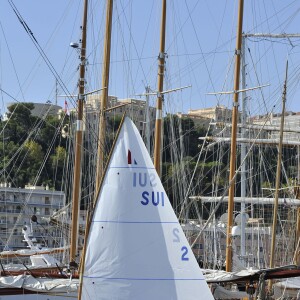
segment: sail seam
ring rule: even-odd
[[[155,170],[155,168],[153,167],[148,167],[144,166],[146,167],[132,166],[127,166],[129,167],[125,166],[111,166],[110,169],[120,169],[118,168],[127,169],[144,169]]]
[[[124,224],[128,223],[129,224],[179,224],[178,222],[174,221],[158,222],[160,221],[109,221],[99,220],[95,220],[91,222],[98,223],[120,223]]]
[[[206,279],[202,278],[203,279],[199,278],[200,279],[194,278],[125,278],[113,278],[109,277],[93,276],[84,276],[82,277],[89,278],[105,279],[112,280],[125,280],[142,281],[203,281]]]

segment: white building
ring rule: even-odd
[[[28,186],[24,189],[18,188],[12,188],[5,184],[0,184],[0,250],[17,250],[26,248],[27,244],[23,240],[22,229],[24,225],[31,225],[31,216],[36,215],[38,224],[33,223],[33,234],[39,244],[48,247],[58,247],[62,246],[62,239],[61,234],[56,227],[50,226],[46,220],[48,218],[56,211],[65,205],[65,195],[63,192],[50,190],[44,187],[38,187]]]
[[[130,117],[133,121],[139,130],[141,135],[143,136],[145,135],[146,121],[146,113],[147,109],[146,105],[146,101],[132,98],[119,99],[115,96],[109,96],[107,106],[107,115],[110,117],[118,116],[122,116],[126,111],[126,115]],[[101,95],[96,94],[87,96],[85,107],[85,110],[88,121],[92,126],[94,130],[98,130],[98,118],[100,109]],[[156,108],[152,107],[149,107],[149,115],[150,125],[151,132],[154,131],[156,112]]]

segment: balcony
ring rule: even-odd
[[[32,202],[26,203],[26,201],[24,200],[21,201],[17,200],[11,201],[13,200],[5,199],[0,199],[0,205],[15,205],[24,206],[22,205],[30,206],[45,207],[49,207],[58,208],[58,209],[63,207],[63,202],[57,203],[46,203],[42,200],[39,202]]]
[[[0,208],[0,214],[3,213],[20,214],[21,213],[21,209],[10,209]]]

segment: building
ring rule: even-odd
[[[208,108],[189,110],[187,114],[178,113],[177,115],[181,118],[185,117],[193,120],[196,127],[197,126],[201,126],[206,128],[210,127],[212,135],[218,135],[221,131],[223,137],[230,136],[230,128],[232,120],[232,110],[222,105],[216,105],[218,106]],[[238,120],[240,121],[241,117],[241,113],[239,112]],[[210,125],[214,125],[211,128]],[[223,129],[226,127],[226,130]]]
[[[26,186],[25,189],[19,188],[14,188],[10,187],[10,184],[2,183],[0,186],[0,250],[17,250],[26,248],[27,244],[23,242],[23,238],[22,229],[25,224],[30,226],[31,222],[31,218],[34,214],[37,217],[38,223],[33,225],[33,233],[38,243],[45,247],[61,247],[63,243],[61,234],[56,227],[50,226],[46,220],[48,218],[55,212],[65,205],[65,194],[60,191],[54,191],[50,190],[46,187]]]
[[[221,222],[211,223],[203,230],[203,224],[197,220],[190,220],[187,223],[182,225],[189,242],[193,246],[192,249],[195,256],[199,263],[205,268],[210,268],[215,267],[224,268],[226,257],[226,241],[227,225]],[[241,235],[240,231],[235,229],[239,226],[234,226],[235,232],[232,239],[233,261],[233,269],[238,268],[240,263],[245,267],[249,267],[261,269],[269,267],[270,259],[272,231],[272,226],[264,223],[262,219],[256,218],[250,219],[245,229],[245,255],[241,256]],[[276,240],[276,250],[274,259],[274,263],[276,267],[293,264],[295,253],[294,240],[294,236],[281,236],[277,233]],[[199,234],[201,232],[200,236],[196,241],[195,239]]]
[[[183,119],[188,118],[193,120],[195,126],[197,127],[201,127],[208,128],[211,121],[211,119],[209,119],[200,115],[192,114],[187,113],[187,114],[179,112],[176,115],[181,119]]]
[[[121,117],[124,113],[131,118],[139,130],[142,137],[145,137],[146,133],[147,109],[146,101],[130,98],[123,99],[119,99],[115,96],[109,96],[107,106],[107,114],[109,118],[113,118],[115,116]],[[97,133],[98,127],[100,106],[101,100],[101,95],[96,94],[94,95],[88,95],[86,100],[85,107],[86,123]],[[155,127],[156,108],[153,107],[149,107],[149,121],[150,135],[152,135]]]
[[[232,116],[232,110],[227,108],[226,107],[221,105],[217,105],[217,106],[209,108],[190,110],[188,112],[188,116],[196,118],[197,117],[205,118],[211,121],[212,122],[222,122],[226,123],[227,122],[231,122]]]
[[[24,104],[32,104],[34,105],[34,107],[31,111],[31,114],[34,116],[41,118],[45,116],[46,115],[51,115],[56,116],[62,111],[62,107],[51,103],[51,101],[47,101],[46,103],[40,103],[28,102],[24,102]],[[20,103],[12,102],[14,103],[9,103],[7,104],[7,108],[9,108],[11,106],[16,104],[21,105],[23,104],[22,102]],[[4,116],[4,120],[5,119],[8,117]]]
[[[263,136],[266,138],[279,140],[279,132],[281,120],[281,113],[276,114],[271,112],[271,114],[263,115],[256,116],[251,118],[250,121],[253,124],[263,126],[262,128]],[[289,141],[300,142],[300,112],[292,112],[290,111],[285,113],[284,124],[284,141]]]

